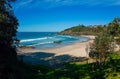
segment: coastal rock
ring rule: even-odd
[[[20,46],[18,47],[24,49],[28,48],[32,48],[32,49],[36,47],[30,46]]]
[[[59,44],[63,42],[61,41],[54,41],[55,44]]]

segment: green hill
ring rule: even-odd
[[[106,26],[105,25],[101,25],[87,26],[82,25],[79,25],[66,29],[65,30],[60,32],[59,34],[68,35],[97,35],[105,31],[106,30]]]

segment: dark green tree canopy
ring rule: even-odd
[[[16,35],[17,30],[18,26],[17,28],[18,24],[18,21],[14,15],[12,8],[12,5],[11,7],[10,3],[16,1],[14,0],[0,0],[0,40],[1,40],[0,44],[5,44],[9,46],[11,46],[13,44],[14,38]]]
[[[120,23],[120,18],[115,18],[112,22],[108,24],[107,32],[111,35],[114,36],[118,36],[120,33],[120,25],[119,21]]]
[[[13,45],[16,45],[14,44],[15,42],[16,34],[18,26],[18,21],[14,15],[11,4],[11,2],[13,2],[16,0],[0,0],[0,79],[22,79],[16,74],[20,71],[16,69],[18,69],[19,68],[17,64],[18,63],[16,50],[15,50]]]
[[[95,58],[96,59],[100,62],[104,62],[105,61],[108,56],[109,58],[109,54],[111,54],[114,50],[114,41],[112,36],[109,36],[109,34],[104,33],[102,34],[97,36],[94,41],[90,46],[90,51],[89,55],[91,58]]]

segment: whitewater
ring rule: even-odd
[[[55,32],[18,32],[17,36],[19,36],[16,38],[20,39],[20,45],[23,46],[33,46],[37,48],[49,48],[62,46],[72,44],[70,43],[78,42],[87,41],[88,39],[84,37],[78,37],[66,35],[59,35]],[[61,43],[59,44],[53,43],[56,41],[61,41]]]

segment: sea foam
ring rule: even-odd
[[[49,44],[54,42],[42,42],[44,43],[40,43],[29,45],[27,46],[35,46],[45,44]]]
[[[21,43],[26,42],[30,42],[35,41],[48,39],[52,38],[53,37],[45,37],[41,38],[29,39],[22,40],[20,41]]]

